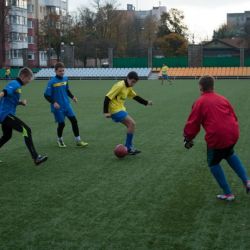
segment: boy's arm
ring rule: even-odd
[[[185,126],[184,129],[184,134],[183,134],[185,139],[184,140],[185,142],[189,142],[193,140],[199,132],[200,131],[200,127],[202,120],[199,103],[194,103],[192,110],[189,116]]]
[[[27,100],[25,99],[23,100],[19,100],[18,105],[26,106],[27,104]]]
[[[150,101],[146,100],[141,97],[137,95],[134,97],[133,98],[134,100],[141,104],[146,105],[144,106],[151,105],[152,105],[152,101]]]
[[[67,89],[67,94],[76,104],[78,101],[77,97],[73,95],[69,89]]]
[[[74,97],[74,96],[70,90],[68,88],[67,90],[67,94],[72,100]]]
[[[0,98],[1,98],[7,95],[7,91],[5,90],[4,90],[0,92]]]
[[[110,117],[109,108],[109,104],[110,100],[108,96],[105,96],[103,107],[103,112],[108,119]]]
[[[55,100],[53,100],[52,95],[52,91],[53,91],[51,82],[49,81],[46,89],[44,93],[44,96],[47,101],[52,104],[55,103]]]
[[[67,95],[72,99],[75,101],[77,101],[77,99],[72,93],[69,88],[69,84],[67,80],[67,87],[66,85],[67,91]]]
[[[47,101],[52,104],[55,102],[52,98],[52,97],[48,95],[45,93],[44,92],[44,96]]]

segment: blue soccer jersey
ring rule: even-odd
[[[55,76],[49,81],[46,89],[44,94],[47,96],[49,96],[53,101],[53,102],[57,102],[60,106],[61,109],[68,109],[70,106],[70,102],[67,91],[69,89],[68,82],[68,77],[64,76],[65,77],[61,77]],[[51,111],[54,112],[55,110],[55,109],[52,102],[51,104]]]
[[[3,90],[5,92],[5,96],[0,99],[0,122],[1,122],[10,114],[15,115],[16,111],[16,107],[19,103],[21,92],[22,83],[20,79],[17,79],[12,81],[5,86]]]

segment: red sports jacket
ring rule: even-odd
[[[192,106],[192,110],[186,123],[184,130],[184,135],[188,140],[192,140],[199,133],[201,124],[205,131],[206,132],[205,139],[209,148],[218,149],[226,148],[236,143],[239,137],[239,128],[237,118],[235,113],[231,105],[228,100],[224,97],[214,92],[204,92],[196,101]]]

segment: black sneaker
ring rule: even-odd
[[[38,165],[46,161],[48,158],[47,156],[38,155],[36,159],[34,161],[35,164]]]
[[[128,151],[128,155],[135,155],[141,153],[141,151],[136,149],[129,149]]]

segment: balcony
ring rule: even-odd
[[[15,59],[10,59],[10,66],[19,66],[17,67],[22,66],[23,66],[23,59],[21,58],[17,58]]]

